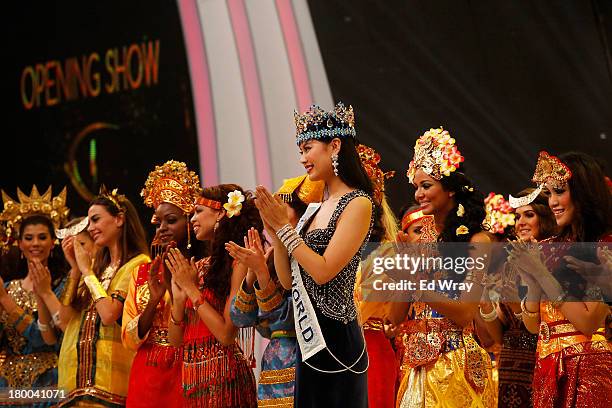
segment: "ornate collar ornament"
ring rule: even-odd
[[[311,105],[307,111],[301,114],[294,110],[294,120],[296,128],[296,141],[298,146],[302,143],[312,139],[316,140],[348,137],[356,137],[354,113],[351,105],[347,109],[342,102],[339,102],[332,111],[327,112],[317,105]]]
[[[491,192],[484,200],[486,213],[486,216],[483,224],[488,231],[495,234],[503,234],[506,227],[515,225],[515,215],[512,208],[502,195]]]
[[[509,195],[509,202],[511,207],[516,208],[527,205],[534,201],[542,191],[546,182],[550,183],[555,188],[563,188],[567,182],[571,179],[572,175],[571,171],[561,160],[554,156],[550,155],[545,151],[540,151],[532,181],[537,184],[537,188],[533,192],[526,196],[518,198]]]
[[[455,144],[455,140],[450,136],[449,132],[441,128],[436,128],[425,132],[415,143],[413,160],[410,163],[407,176],[412,184],[416,172],[419,168],[435,180],[439,180],[444,176],[450,176],[451,173],[457,170],[464,159],[460,152]]]
[[[239,216],[241,212],[242,207],[242,203],[245,201],[245,197],[240,190],[234,190],[228,194],[228,201],[222,206],[226,211],[228,218],[232,218],[234,216]]]
[[[155,209],[162,203],[170,203],[181,209],[185,215],[192,213],[194,208],[194,203],[198,197],[201,191],[199,176],[194,171],[189,171],[185,163],[177,161],[171,160],[157,167],[149,175],[141,192],[145,205]]]
[[[357,151],[359,155],[362,165],[366,171],[374,187],[374,199],[379,203],[381,202],[385,189],[385,180],[395,176],[395,171],[383,172],[378,165],[381,159],[380,155],[372,148],[362,144],[357,145]]]
[[[306,204],[321,202],[323,199],[325,184],[323,181],[311,181],[307,174],[304,175],[284,180],[283,184],[275,194],[281,198],[286,203],[291,203],[293,198],[293,193],[296,192],[299,200]]]
[[[89,223],[89,217],[84,217],[81,221],[76,224],[66,228],[58,229],[55,232],[56,237],[59,239],[63,239],[71,236],[75,236],[84,231],[87,227]]]
[[[417,209],[410,212],[405,213],[401,221],[401,228],[403,232],[406,232],[411,225],[418,221],[422,220],[427,217],[431,217],[433,220],[433,215],[424,215],[422,210]]]
[[[66,206],[66,198],[67,192],[65,187],[58,196],[52,197],[52,188],[50,185],[46,192],[41,196],[36,186],[34,185],[29,196],[25,194],[18,188],[17,191],[18,201],[14,200],[6,193],[2,189],[2,196],[4,208],[0,216],[0,247],[6,248],[11,244],[16,244],[18,238],[18,234],[22,221],[33,215],[43,215],[48,217],[56,230],[65,223],[68,217],[69,210]]]

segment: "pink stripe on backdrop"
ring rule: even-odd
[[[282,30],[291,68],[295,91],[297,97],[298,109],[300,112],[304,111],[313,103],[309,77],[302,47],[302,43],[294,13],[291,0],[275,0]]]
[[[202,184],[206,186],[219,184],[219,176],[217,162],[217,154],[215,120],[204,39],[203,38],[204,33],[200,23],[196,0],[179,0],[178,2],[190,71],[192,91],[198,136],[199,156]]]
[[[240,61],[243,86],[248,107],[256,169],[256,179],[258,184],[263,184],[268,188],[272,188],[271,166],[268,145],[266,119],[264,109],[264,103],[261,91],[257,64],[255,59],[253,42],[245,7],[244,0],[227,0],[228,8]]]

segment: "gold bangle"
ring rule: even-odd
[[[108,297],[106,291],[99,281],[95,275],[88,275],[84,277],[84,281],[90,292],[94,302],[96,302],[103,298]]]
[[[535,318],[538,316],[539,312],[540,311],[532,312],[527,310],[526,305],[526,297],[525,297],[522,299],[520,304],[523,315],[528,317],[531,318]]]
[[[178,321],[173,318],[172,313],[170,313],[170,321],[173,325],[180,326],[182,327],[184,324],[184,317],[182,320]]]

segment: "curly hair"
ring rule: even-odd
[[[443,229],[438,238],[439,241],[446,242],[469,242],[474,234],[483,231],[483,221],[486,215],[484,201],[484,196],[464,173],[456,171],[447,176],[444,176],[440,181],[444,190],[448,192],[455,192],[454,199],[455,204],[445,219]],[[464,226],[468,228],[467,234],[457,234],[457,230],[460,226]],[[460,203],[464,207],[464,213],[462,216],[456,215]]]
[[[208,199],[218,201],[223,203],[227,201],[228,193],[238,189],[245,197],[240,214],[230,218],[226,216],[220,219],[211,244],[209,270],[204,277],[204,286],[211,290],[217,302],[216,307],[222,308],[230,292],[233,260],[225,248],[225,243],[231,241],[241,244],[248,230],[253,227],[261,234],[263,230],[263,223],[254,202],[254,197],[251,191],[246,191],[237,184],[222,184],[202,189],[201,196]]]

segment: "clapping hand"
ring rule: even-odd
[[[29,274],[32,280],[33,284],[33,290],[39,297],[52,291],[51,286],[51,275],[49,269],[45,266],[37,259],[28,260],[28,264]]]
[[[284,202],[279,198],[281,197],[273,196],[264,186],[258,186],[256,189],[256,195],[255,204],[259,211],[261,217],[265,224],[267,224],[266,229],[270,235],[274,234],[283,226],[289,223],[289,219],[286,211]],[[272,231],[271,232],[268,228],[269,226]]]

